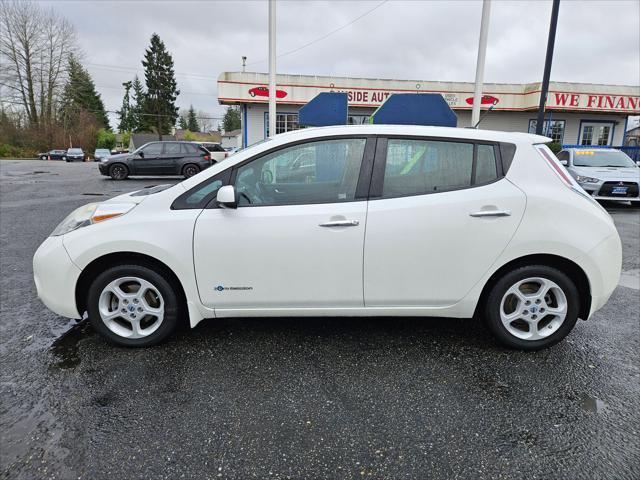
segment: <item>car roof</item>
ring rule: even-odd
[[[457,127],[445,127],[410,125],[394,125],[367,124],[363,125],[347,125],[305,128],[284,133],[278,135],[272,140],[282,140],[287,142],[323,136],[340,135],[391,135],[414,136],[424,136],[478,140],[531,144],[548,143],[553,139],[543,136],[520,132],[509,132]]]

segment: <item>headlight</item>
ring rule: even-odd
[[[78,208],[66,217],[52,232],[51,236],[60,236],[82,227],[124,215],[137,205],[134,203],[91,203]]]
[[[582,176],[578,175],[576,178],[577,182],[580,183],[598,183],[601,181],[597,178]]]

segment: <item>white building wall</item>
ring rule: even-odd
[[[595,121],[605,121],[614,123],[612,145],[617,146],[622,145],[625,126],[626,115],[553,112],[552,116],[553,120],[565,120],[565,128],[563,144],[579,144],[580,122]],[[488,113],[479,126],[479,129],[520,132],[528,132],[529,122],[537,118],[537,111],[519,112],[510,112],[499,111]],[[247,144],[251,145],[265,138],[265,114],[268,110],[268,106],[259,104],[246,105],[248,126],[247,135]],[[470,127],[471,112],[456,110],[456,114],[458,118],[458,127]],[[300,107],[291,105],[278,105],[277,113],[297,113]],[[350,114],[358,114],[361,110],[363,114],[371,114],[371,109],[350,108]]]

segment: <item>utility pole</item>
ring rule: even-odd
[[[548,91],[550,75],[554,50],[556,32],[559,8],[560,0],[553,0],[552,9],[548,39],[542,85],[541,87],[539,108],[538,113],[536,127],[536,134],[541,135],[543,132],[543,128],[545,112],[545,107]]]
[[[245,72],[246,64],[247,57],[246,56],[242,56],[242,70],[243,74]]]
[[[269,105],[268,112],[269,126],[269,136],[272,137],[276,135],[276,0],[269,0]]]
[[[475,128],[479,121],[481,104],[485,62],[487,42],[491,3],[491,0],[483,0],[480,32],[476,71],[474,93],[471,120],[471,127]]]

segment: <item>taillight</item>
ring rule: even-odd
[[[228,152],[225,152],[224,154],[224,158],[227,158],[229,156]]]
[[[210,155],[206,154],[204,156],[204,160],[209,161],[210,163],[211,159]]]

